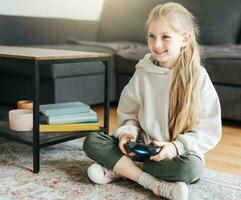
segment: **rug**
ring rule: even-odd
[[[155,200],[160,199],[134,182],[126,179],[122,179],[107,185],[97,185],[92,183],[88,178],[86,172],[87,168],[94,162],[86,156],[82,149],[83,138],[63,143],[53,146],[41,149],[41,171],[37,174],[33,174],[30,169],[32,169],[32,148],[28,146],[0,138],[0,200],[7,200],[90,200]],[[206,169],[203,178],[197,183],[189,186],[189,200],[241,200],[241,177]]]

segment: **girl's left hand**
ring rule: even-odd
[[[173,143],[169,142],[160,142],[154,141],[154,144],[157,145],[157,146],[162,148],[160,152],[157,155],[153,156],[150,157],[150,160],[160,161],[165,159],[169,159],[169,160],[177,156],[177,152],[176,148]]]

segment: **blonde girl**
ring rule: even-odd
[[[148,45],[150,52],[141,59],[136,66],[136,70],[133,76],[122,92],[117,110],[119,125],[112,137],[101,133],[94,133],[88,136],[84,143],[84,150],[89,157],[97,162],[88,167],[88,176],[94,182],[100,184],[108,183],[120,177],[126,177],[138,183],[155,194],[169,199],[184,200],[188,199],[188,184],[198,181],[202,174],[204,163],[204,154],[214,147],[218,142],[221,136],[221,116],[219,99],[206,71],[200,64],[199,46],[196,40],[198,29],[191,13],[180,4],[171,2],[154,7],[149,15],[146,25]],[[158,154],[147,159],[140,163],[137,155],[126,153],[124,144],[130,140],[134,141],[141,139],[145,144],[153,143],[162,148]]]

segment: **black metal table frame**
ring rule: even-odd
[[[64,135],[65,136],[54,137],[44,142],[40,143],[39,122],[39,79],[40,81],[39,73],[39,69],[41,65],[51,64],[68,63],[85,62],[89,62],[100,61],[104,63],[105,67],[105,71],[104,94],[104,126],[100,129],[108,135],[109,129],[109,90],[110,80],[111,60],[111,56],[102,56],[104,57],[82,58],[67,59],[49,60],[29,60],[25,59],[5,58],[0,58],[0,62],[1,61],[12,63],[18,63],[25,64],[32,67],[31,74],[33,86],[33,122],[32,141],[13,134],[9,134],[1,133],[0,137],[4,138],[28,145],[33,147],[33,172],[37,174],[40,170],[40,150],[41,148],[49,146],[63,142],[75,139],[86,136],[90,131],[86,131],[76,132]]]

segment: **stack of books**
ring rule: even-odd
[[[51,104],[40,105],[39,109],[42,115],[40,121],[41,121],[39,126],[40,132],[65,132],[95,130],[100,130],[100,125],[98,121],[98,117],[96,112],[91,109],[89,105],[82,102],[69,102],[65,103],[61,103]]]

